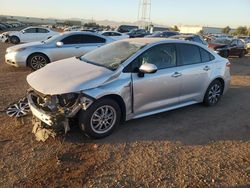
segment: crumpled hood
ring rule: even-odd
[[[65,93],[77,92],[97,87],[101,85],[111,77],[115,73],[110,70],[103,67],[90,64],[82,61],[74,57],[54,62],[49,64],[43,68],[28,75],[27,77],[27,81],[32,88],[41,93],[48,95],[67,94]]]
[[[6,52],[7,50],[7,52],[16,51],[17,49],[29,47],[36,47],[44,45],[44,43],[40,42],[29,42],[31,43],[26,43],[12,46],[12,47],[7,48]]]

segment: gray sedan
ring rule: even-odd
[[[57,63],[53,63],[29,75],[27,78],[29,85],[34,89],[29,91],[28,100],[32,113],[41,121],[45,123],[40,125],[52,128],[58,125],[69,127],[68,120],[73,117],[78,117],[81,129],[89,136],[95,138],[101,138],[109,135],[120,122],[122,120],[127,120],[139,118],[158,113],[175,109],[189,105],[202,102],[208,106],[213,106],[217,104],[222,96],[228,89],[230,82],[230,62],[217,54],[202,44],[186,41],[178,40],[166,40],[159,38],[141,38],[137,39],[128,39],[106,45],[79,58],[64,59]]]
[[[26,66],[30,67],[34,70],[40,69],[42,67],[51,62],[71,57],[83,55],[97,48],[106,44],[115,41],[112,39],[95,33],[85,32],[66,32],[68,33],[63,33],[59,35],[54,36],[47,40],[39,42],[35,42],[13,46],[6,50],[5,60],[7,64],[18,67]]]

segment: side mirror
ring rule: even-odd
[[[156,73],[158,69],[157,69],[156,65],[148,63],[144,63],[146,64],[142,64],[139,69],[139,72],[145,74],[151,74]]]
[[[25,30],[23,30],[20,32],[24,34],[25,32]]]
[[[63,42],[57,42],[56,45],[58,47],[62,47],[63,46]]]

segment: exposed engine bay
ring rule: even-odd
[[[30,89],[27,96],[29,105],[32,112],[34,116],[33,124],[33,128],[32,132],[35,134],[37,141],[44,141],[51,136],[54,137],[60,132],[64,129],[65,134],[70,130],[69,119],[75,117],[79,110],[86,110],[93,103],[94,99],[81,93],[73,93],[58,95],[45,95],[38,92],[32,89]]]

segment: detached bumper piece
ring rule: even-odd
[[[62,96],[45,96],[37,92],[33,91],[29,91],[27,97],[30,109],[34,117],[33,120],[33,128],[32,133],[34,133],[38,141],[46,141],[50,137],[55,138],[56,135],[64,131],[65,134],[70,130],[69,119],[75,117],[78,111],[82,109],[85,110],[92,102],[85,100],[86,97],[79,95],[74,98],[69,102],[66,103],[67,100],[63,100],[64,103],[60,102]]]

